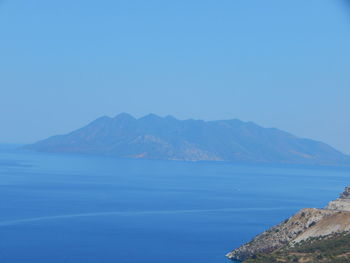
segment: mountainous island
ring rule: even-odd
[[[291,217],[279,224],[258,235],[251,241],[234,250],[226,255],[230,259],[238,260],[247,263],[264,263],[279,262],[290,263],[294,262],[307,263],[313,263],[317,262],[324,263],[341,263],[350,262],[350,187],[346,187],[345,190],[338,199],[332,201],[323,209],[307,208],[301,210]]]
[[[86,126],[65,135],[57,135],[30,145],[25,146],[26,149],[43,152],[62,153],[76,153],[115,156],[121,158],[138,158],[172,160],[193,161],[224,161],[247,162],[282,163],[328,165],[350,165],[350,157],[338,151],[324,143],[308,139],[299,138],[291,134],[275,128],[264,128],[252,122],[244,122],[236,119],[212,121],[194,120],[179,120],[171,116],[162,117],[152,114],[137,119],[125,112],[114,117],[101,117]]]

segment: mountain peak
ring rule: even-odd
[[[159,120],[163,119],[163,118],[153,113],[151,113],[149,114],[144,116],[139,119],[140,120]]]
[[[123,112],[119,114],[114,117],[114,119],[121,120],[135,120],[135,118],[131,115],[127,113]]]

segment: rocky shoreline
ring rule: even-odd
[[[311,239],[329,237],[350,231],[350,187],[346,187],[345,190],[338,199],[331,201],[324,209],[308,208],[302,209],[294,215],[277,225],[272,227],[264,232],[258,235],[249,242],[230,252],[226,255],[229,259],[241,261],[254,257],[260,254],[267,254],[272,253],[284,247],[292,247]]]

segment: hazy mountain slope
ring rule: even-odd
[[[242,161],[321,164],[344,164],[349,163],[349,157],[323,143],[311,140],[298,138],[288,133],[275,129],[267,129],[250,122],[244,122],[237,120],[214,121],[188,120],[181,121],[169,116],[162,118],[153,114],[137,119],[128,114],[122,113],[113,118],[107,117],[102,117],[82,128],[65,135],[54,136],[25,147],[33,150],[47,152],[62,152],[111,155],[121,157],[180,160],[189,160],[193,161],[204,160]]]

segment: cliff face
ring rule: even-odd
[[[260,234],[251,241],[234,250],[226,255],[229,259],[242,260],[261,254],[271,253],[284,247],[293,247],[307,240],[318,238],[329,237],[333,235],[350,231],[350,188],[346,188],[339,198],[331,202],[323,209],[307,208],[301,210],[290,218]]]

